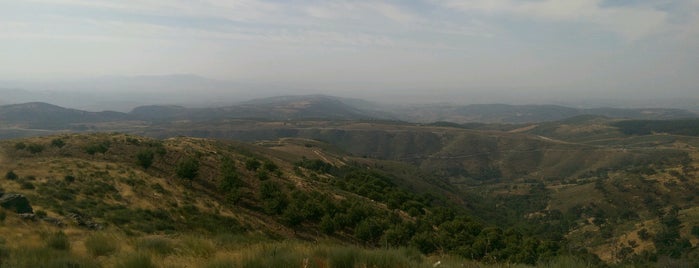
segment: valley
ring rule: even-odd
[[[140,243],[148,239],[166,239],[178,251],[193,239],[207,245],[208,252],[201,256],[184,253],[150,254],[142,258],[170,267],[184,258],[193,261],[205,259],[237,266],[252,260],[240,257],[239,245],[286,247],[295,254],[284,256],[299,264],[312,258],[322,268],[337,260],[312,246],[321,242],[338,251],[352,251],[354,264],[371,264],[375,253],[396,262],[417,255],[423,265],[448,259],[455,263],[544,265],[569,261],[581,267],[664,264],[683,266],[698,260],[699,163],[699,137],[690,131],[697,120],[632,121],[595,115],[576,116],[562,120],[512,124],[414,123],[376,118],[349,118],[346,111],[361,115],[361,109],[342,107],[335,113],[301,111],[314,100],[306,100],[303,105],[287,104],[273,110],[277,116],[258,118],[203,117],[166,117],[170,112],[139,119],[70,112],[79,117],[65,117],[62,124],[79,127],[38,129],[44,122],[21,126],[21,121],[2,120],[6,135],[0,143],[0,171],[7,174],[0,185],[5,193],[21,193],[33,206],[34,220],[23,220],[6,207],[5,239],[28,236],[28,243],[5,243],[4,249],[11,254],[36,246],[53,234],[64,234],[77,247],[73,253],[55,253],[70,259],[88,255],[78,249],[89,237],[107,235],[123,248],[101,257],[96,265],[117,263],[120,258],[131,258]],[[233,245],[218,245],[217,238],[235,236]],[[339,117],[320,118],[312,114],[323,113]],[[282,119],[282,114],[304,115]],[[327,110],[338,105],[319,105]]]

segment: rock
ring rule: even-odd
[[[103,226],[94,222],[89,219],[87,219],[81,215],[80,215],[76,213],[69,213],[67,216],[73,220],[78,226],[87,228],[93,230],[99,230],[103,229]]]
[[[29,220],[34,221],[36,219],[36,215],[33,213],[21,213],[17,215],[24,220]]]
[[[30,204],[28,199],[24,196],[20,194],[9,193],[1,196],[0,199],[0,206],[4,208],[15,212],[20,214],[25,213],[33,213],[33,210]]]
[[[60,219],[49,217],[45,217],[41,219],[46,222],[54,225],[58,227],[64,227],[65,225]]]

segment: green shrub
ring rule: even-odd
[[[155,268],[157,267],[148,255],[143,253],[133,253],[119,259],[121,260],[114,266],[117,268]]]
[[[40,144],[28,144],[26,148],[30,153],[35,154],[42,152],[44,150],[44,146]]]
[[[26,148],[26,144],[22,142],[19,142],[14,145],[16,146],[14,146],[16,150],[22,150]]]
[[[151,150],[142,150],[144,151],[140,151],[137,155],[137,164],[145,169],[147,169],[152,165],[154,157],[154,152]]]
[[[24,182],[21,182],[20,188],[22,189],[29,190],[35,189],[35,187],[31,182],[27,181],[22,181]]]
[[[58,250],[66,250],[66,251],[70,249],[70,242],[67,236],[64,232],[60,231],[48,235],[46,238],[45,242],[47,247]]]
[[[8,180],[15,180],[19,178],[19,176],[15,173],[13,171],[9,171],[5,174],[5,178]]]
[[[195,158],[190,157],[186,159],[179,162],[176,168],[176,174],[181,178],[191,180],[195,178],[198,174],[200,162]]]
[[[65,142],[61,139],[54,139],[51,141],[51,145],[58,148],[61,148],[65,146]]]
[[[245,162],[245,166],[247,170],[252,171],[256,171],[261,165],[260,161],[254,158],[248,158]]]
[[[96,233],[91,235],[85,240],[84,244],[86,248],[88,253],[94,257],[101,256],[106,256],[110,255],[114,253],[118,250],[118,245],[117,241],[113,238],[104,234]]]

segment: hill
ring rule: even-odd
[[[689,111],[678,109],[628,109],[606,108],[576,108],[554,105],[519,105],[497,104],[474,104],[465,106],[453,105],[430,105],[400,108],[393,112],[403,120],[413,122],[429,122],[444,121],[458,123],[469,123],[473,122],[486,123],[503,123],[510,124],[533,123],[562,120],[567,118],[584,115],[596,115],[614,118],[641,119],[672,119],[697,118],[697,114]]]
[[[285,256],[300,264],[310,260],[322,267],[340,261],[342,254],[354,254],[347,262],[361,264],[402,263],[409,265],[429,264],[435,259],[421,254],[450,254],[456,262],[469,262],[465,258],[485,261],[492,260],[531,264],[552,259],[561,246],[555,242],[533,237],[513,229],[504,230],[471,217],[459,204],[457,197],[446,183],[401,163],[350,157],[324,144],[308,140],[290,139],[256,145],[234,142],[181,137],[162,140],[119,134],[71,134],[0,142],[0,169],[6,172],[0,183],[2,190],[2,238],[3,266],[43,266],[69,262],[74,266],[133,266],[122,261],[158,262],[165,266],[197,266],[216,255],[216,261],[236,266],[270,257],[240,257],[242,245],[262,246],[246,254],[269,254],[264,245],[278,246],[285,240],[289,249]],[[326,244],[325,253],[308,253],[298,249],[312,246],[301,241],[315,241]],[[361,251],[352,245],[361,245],[369,249],[380,247],[410,247],[409,251]],[[18,201],[6,202],[3,197],[11,197]]]
[[[161,120],[165,119],[174,120],[195,120],[204,121],[208,120],[241,118],[269,120],[288,120],[311,119],[340,120],[349,120],[364,119],[373,117],[372,112],[364,111],[347,104],[339,98],[321,95],[308,95],[304,96],[284,96],[252,100],[234,105],[215,108],[200,108],[186,109],[182,107],[170,106],[155,106],[137,107],[130,114],[146,120]]]
[[[78,110],[64,108],[46,103],[36,102],[30,102],[32,103],[16,104],[0,106],[0,125],[4,128],[20,128],[43,129],[56,130],[73,129],[80,128],[76,125],[80,124],[106,122],[127,120],[128,116],[122,113],[105,111],[106,112],[89,112]]]

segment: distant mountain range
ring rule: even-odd
[[[697,114],[686,110],[657,108],[649,109],[630,109],[608,108],[582,109],[553,105],[514,105],[498,104],[419,106],[385,107],[368,101],[321,95],[304,95],[300,96],[286,96],[258,99],[227,106],[203,108],[192,108],[170,105],[156,105],[140,106],[127,113],[109,111],[93,112],[66,108],[42,102],[33,102],[0,106],[0,128],[48,129],[52,130],[71,129],[81,129],[87,124],[128,121],[156,122],[185,120],[192,121],[204,121],[234,119],[274,120],[386,120],[425,123],[442,121],[462,124],[471,122],[516,124],[552,121],[583,115],[596,115],[614,118],[637,119],[668,119],[697,118]]]

